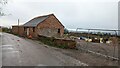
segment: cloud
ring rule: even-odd
[[[53,2],[59,2],[57,3],[63,2],[61,3],[66,2],[73,2],[71,3],[76,2],[118,2],[120,0],[14,0],[14,2],[50,2],[48,3]]]
[[[13,0],[12,2],[8,4],[6,8],[7,12],[12,14],[11,16],[7,16],[2,20],[2,17],[0,21],[8,20],[6,23],[2,23],[2,25],[6,25],[8,23],[9,25],[16,24],[17,24],[17,19],[20,19],[20,23],[24,23],[37,16],[47,14],[54,13],[57,17],[66,27],[67,28],[74,28],[74,29],[79,27],[82,28],[101,28],[116,29],[118,25],[118,16],[117,2],[118,0],[86,0],[74,0],[66,1],[61,0],[57,1],[55,0],[47,1],[47,2],[44,0],[26,0]],[[114,22],[114,26],[113,24]],[[72,2],[73,1],[75,2]]]

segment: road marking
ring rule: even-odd
[[[2,47],[7,46],[14,46],[12,45],[2,45]]]
[[[7,51],[7,53],[19,53],[19,51]]]
[[[12,47],[6,48],[2,47],[2,50],[13,50],[13,48]]]

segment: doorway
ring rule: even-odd
[[[27,28],[27,37],[29,34],[29,28]]]

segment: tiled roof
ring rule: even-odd
[[[28,27],[34,27],[38,25],[40,23],[46,19],[51,15],[53,14],[51,14],[49,15],[41,16],[34,18],[23,25],[23,26]]]

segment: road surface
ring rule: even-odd
[[[47,47],[43,44],[34,42],[34,41],[28,39],[22,38],[19,37],[11,34],[3,33],[2,38],[2,64],[4,66],[76,66],[74,65],[80,66],[84,66],[84,65],[86,66],[87,64],[81,62],[69,56],[63,54],[54,50],[50,47]]]
[[[2,33],[0,33],[0,68],[2,65],[2,45],[1,47],[2,43]]]

